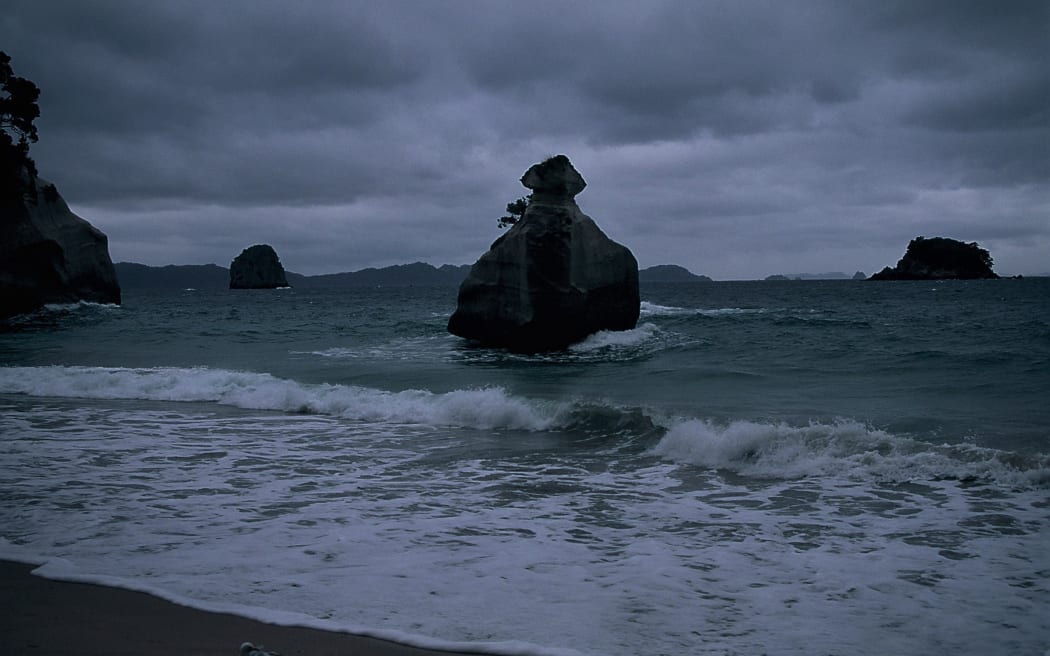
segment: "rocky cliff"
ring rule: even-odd
[[[520,181],[534,193],[523,216],[474,264],[459,290],[457,307],[448,324],[449,332],[485,344],[525,352],[561,349],[599,330],[625,330],[635,327],[639,314],[638,266],[630,250],[608,238],[578,206],[574,198],[587,184],[565,155],[559,155],[529,168]]]
[[[289,286],[284,269],[274,249],[270,245],[260,244],[246,248],[231,262],[229,289],[273,289]]]
[[[104,303],[121,303],[120,289],[109,253],[107,236],[72,212],[54,185],[40,178],[25,178],[22,194],[4,194],[0,204],[0,316],[8,316],[35,310],[46,304],[85,301]]]

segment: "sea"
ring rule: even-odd
[[[927,282],[805,281],[708,282],[642,285],[641,321],[632,331],[598,333],[562,352],[525,355],[473,345],[445,331],[457,300],[454,286],[260,290],[126,290],[122,306],[68,304],[13,318],[0,331],[0,557],[38,564],[38,575],[142,590],[201,609],[228,611],[263,620],[361,633],[430,648],[530,656],[1050,654],[1050,278]]]

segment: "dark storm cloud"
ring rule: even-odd
[[[570,3],[386,2],[100,3],[15,1],[0,17],[0,48],[12,54],[15,71],[41,86],[40,142],[32,149],[39,166],[75,207],[107,232],[116,259],[225,263],[249,241],[272,241],[289,267],[311,273],[420,260],[469,263],[496,237],[495,220],[506,202],[526,193],[516,180],[530,164],[554,153],[567,152],[590,184],[578,201],[613,237],[629,243],[644,266],[671,261],[717,277],[744,277],[787,271],[872,268],[894,263],[911,236],[938,233],[988,244],[1000,265],[1027,272],[1047,269],[1050,124],[1050,6],[1042,2],[678,2]]]
[[[529,96],[570,97],[579,110],[564,128],[602,142],[627,142],[679,138],[706,131],[730,134],[759,132],[799,120],[779,97],[816,95],[822,101],[846,99],[857,93],[848,81],[834,79],[832,70],[821,62],[819,53],[798,52],[811,30],[822,30],[820,21],[808,25],[787,3],[774,3],[752,12],[726,11],[726,5],[708,4],[685,10],[682,5],[632,4],[594,16],[587,5],[570,5],[578,11],[542,4],[550,10],[482,26],[487,36],[467,44],[462,52],[464,67],[478,84],[497,93],[508,93],[527,103]],[[801,74],[808,64],[814,64],[808,75]]]
[[[113,198],[166,196],[243,202],[251,195],[257,202],[273,201],[283,188],[285,197],[324,195],[310,169],[347,174],[367,186],[373,181],[333,146],[340,130],[369,130],[389,110],[382,94],[410,83],[423,72],[420,60],[375,27],[365,11],[343,16],[301,16],[288,7],[272,5],[267,13],[219,11],[200,4],[187,10],[185,4],[102,3],[101,10],[74,3],[69,12],[54,12],[54,5],[34,2],[24,13],[15,11],[12,30],[31,43],[41,32],[56,49],[24,64],[45,91],[40,128],[50,143],[62,142],[65,157],[77,158],[74,168],[88,176],[76,190],[85,202]],[[354,149],[369,135],[354,132],[342,147]],[[332,169],[332,159],[350,164],[351,170]],[[285,185],[275,184],[271,177],[292,178]],[[318,150],[318,142],[327,142],[328,148]]]

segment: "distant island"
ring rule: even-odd
[[[173,288],[184,289],[188,288],[201,289],[228,289],[230,277],[229,269],[214,264],[196,265],[169,265],[156,267],[132,262],[118,262],[114,265],[117,277],[124,289],[158,289]]]
[[[859,271],[851,275],[841,272],[809,273],[778,274],[767,276],[764,280],[768,281],[799,280],[863,280],[868,277],[862,272]]]
[[[993,261],[988,251],[979,247],[976,242],[967,243],[944,237],[926,238],[920,235],[909,243],[905,254],[893,268],[887,267],[872,276],[870,280],[934,280],[957,279],[994,279],[999,277],[992,269]]]
[[[454,286],[460,284],[469,270],[469,265],[456,266],[448,265],[437,267],[421,262],[380,268],[369,268],[353,272],[307,276],[286,270],[285,275],[288,286],[304,289],[385,286]],[[196,265],[169,265],[157,267],[128,262],[117,262],[115,267],[118,278],[125,289],[228,289],[231,277],[229,269],[214,264]]]
[[[293,287],[316,288],[331,288],[363,286],[458,286],[466,277],[471,265],[454,265],[446,264],[438,267],[422,262],[409,263],[379,268],[368,268],[352,272],[306,276],[298,274],[289,274],[289,282]]]
[[[682,266],[665,264],[666,265],[658,265],[639,270],[639,282],[644,283],[670,283],[693,282],[712,282],[711,278],[707,276],[694,274]]]
[[[353,287],[459,286],[469,273],[470,265],[456,265],[446,264],[438,267],[422,262],[377,268],[367,268],[358,271],[308,276],[288,271],[284,273],[291,288],[310,289],[329,289]],[[225,289],[229,287],[230,269],[215,264],[150,266],[131,262],[119,262],[114,265],[121,287],[125,289]],[[712,278],[691,273],[685,268],[674,265],[659,265],[639,270],[639,282],[647,283],[708,282]]]
[[[272,289],[288,287],[285,271],[275,250],[269,244],[257,244],[245,249],[231,262],[229,289]]]

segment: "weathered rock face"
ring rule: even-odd
[[[563,154],[531,167],[520,181],[534,192],[523,217],[476,262],[459,290],[457,309],[448,323],[449,332],[487,345],[505,347],[522,353],[561,349],[599,330],[627,330],[636,326],[640,306],[637,262],[630,250],[608,238],[579,208],[573,199],[587,184]]]
[[[975,243],[967,243],[943,237],[927,238],[919,236],[910,242],[904,255],[894,268],[887,267],[872,276],[870,280],[926,280],[999,278],[992,270],[992,259],[987,250],[981,248]]]
[[[45,304],[84,301],[120,304],[121,298],[120,289],[109,253],[107,236],[72,212],[52,184],[37,177],[33,182],[27,182],[28,193],[5,197],[0,202],[0,317],[37,310]]]
[[[230,268],[230,289],[271,289],[288,286],[284,269],[274,249],[268,245],[263,244],[252,246],[246,249],[232,261]]]

